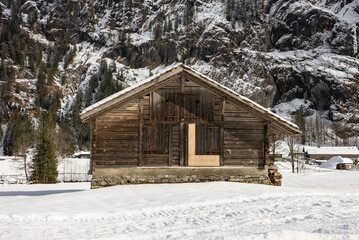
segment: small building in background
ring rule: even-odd
[[[90,159],[90,152],[81,151],[79,152],[78,152],[72,155],[73,158],[88,159]]]
[[[336,165],[336,169],[341,170],[352,170],[350,169],[354,168],[355,165],[350,163],[340,163]]]
[[[340,156],[345,158],[349,158],[353,160],[355,160],[359,158],[359,151],[357,147],[353,146],[342,146],[340,147],[336,146],[324,147],[308,146],[304,146],[304,151],[305,157],[312,159],[321,160],[328,160],[333,157],[336,156]]]

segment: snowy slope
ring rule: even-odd
[[[357,224],[359,213],[358,172],[339,171],[320,173],[310,172],[302,174],[283,173],[283,187],[223,182],[178,184],[162,184],[117,186],[94,190],[89,190],[89,183],[73,184],[8,186],[0,187],[0,233],[2,239],[171,239],[340,239],[359,239]]]

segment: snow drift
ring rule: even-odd
[[[326,162],[320,165],[321,168],[336,169],[336,165],[340,163],[351,163],[352,165],[353,161],[348,158],[343,158],[339,156],[334,156],[336,157],[333,157]]]

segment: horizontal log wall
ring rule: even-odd
[[[227,101],[225,105],[224,114],[224,165],[251,166],[261,167],[264,166],[263,153],[264,127],[264,123],[247,111],[232,103]]]
[[[110,111],[97,118],[95,124],[95,135],[93,147],[93,155],[92,157],[95,165],[122,166],[138,166],[139,138],[139,107],[140,99],[135,99],[125,104],[120,107]]]

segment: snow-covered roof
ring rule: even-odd
[[[84,155],[90,155],[90,152],[86,151],[80,151],[75,153],[71,156],[76,157]]]
[[[298,126],[291,122],[274,113],[253,101],[237,93],[230,89],[207,77],[189,67],[185,65],[180,63],[165,69],[163,73],[160,73],[149,78],[132,86],[110,96],[84,109],[80,116],[84,122],[88,120],[98,113],[101,112],[118,103],[123,102],[132,96],[150,87],[154,86],[171,77],[183,71],[194,76],[199,79],[206,82],[211,86],[224,92],[239,101],[249,106],[260,113],[264,114],[277,122],[278,122],[290,129],[290,132],[297,134],[302,133]]]
[[[336,146],[324,147],[308,146],[304,146],[304,151],[308,153],[309,155],[314,154],[333,155],[343,156],[348,155],[358,155],[359,157],[359,150],[357,147],[353,146],[344,146],[346,147],[340,146],[341,147]]]

